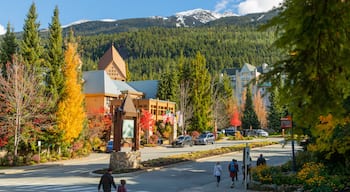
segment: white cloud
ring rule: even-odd
[[[6,33],[6,31],[5,27],[0,24],[0,35],[2,35]]]
[[[215,9],[214,12],[219,12],[224,10],[225,11],[227,7],[228,3],[230,3],[230,0],[222,0],[215,5]]]
[[[246,0],[238,4],[238,13],[239,15],[243,15],[251,13],[265,12],[270,10],[275,7],[277,7],[284,1],[282,0]]]

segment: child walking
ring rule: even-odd
[[[120,180],[120,185],[118,185],[118,187],[117,192],[127,192],[126,185],[126,180],[122,180],[124,179]]]
[[[214,169],[213,173],[216,178],[217,183],[217,187],[219,187],[220,179],[221,181],[222,168],[220,164],[220,162],[216,162],[215,166],[214,164]]]

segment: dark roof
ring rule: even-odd
[[[157,80],[146,80],[144,81],[135,81],[127,82],[128,84],[136,90],[140,92],[143,92],[145,96],[145,99],[151,99],[151,98],[155,99],[157,94],[159,81]]]
[[[236,75],[236,71],[238,70],[239,72],[240,68],[226,68],[228,69],[223,69],[222,73],[225,73],[230,76],[235,75]]]

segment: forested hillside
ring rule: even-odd
[[[179,56],[183,54],[185,58],[193,58],[198,50],[207,59],[207,67],[211,73],[220,71],[225,68],[240,67],[245,63],[249,63],[257,66],[263,63],[271,63],[277,60],[278,54],[276,50],[270,48],[275,36],[272,31],[265,32],[257,31],[257,27],[253,26],[245,26],[227,25],[222,26],[187,28],[165,28],[155,27],[140,29],[131,32],[127,32],[112,34],[103,34],[91,36],[81,36],[80,44],[84,63],[83,70],[93,70],[97,68],[97,64],[99,59],[103,54],[113,43],[127,63],[131,76],[131,80],[154,79],[159,79],[162,71],[176,67]]]

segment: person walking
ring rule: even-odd
[[[121,181],[120,179],[120,185],[118,185],[118,187],[117,192],[127,192],[126,185],[126,180],[122,179]]]
[[[216,183],[217,187],[219,187],[220,179],[221,181],[222,168],[220,164],[220,162],[216,162],[215,166],[214,164],[214,169],[213,173],[216,178],[217,184]]]
[[[233,160],[229,163],[228,168],[232,182],[231,188],[234,188],[234,182],[236,175],[237,171],[236,170],[237,164],[237,160],[235,159],[231,159]]]
[[[98,186],[98,191],[101,192],[101,187],[102,185],[103,192],[111,192],[112,185],[115,189],[117,189],[116,185],[114,181],[114,179],[112,175],[112,170],[113,169],[109,168],[106,173],[102,175]]]
[[[239,167],[237,160],[235,159],[234,163],[235,171],[234,169],[236,181],[238,181],[238,177]]]
[[[264,165],[266,165],[266,161],[264,157],[263,158],[263,154],[260,154],[259,158],[257,160],[257,166]]]

